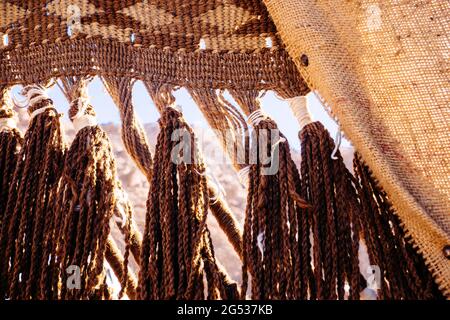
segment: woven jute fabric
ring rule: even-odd
[[[291,97],[307,92],[308,88],[302,80],[276,33],[274,25],[261,1],[215,0],[200,1],[182,0],[136,0],[118,1],[76,0],[30,1],[7,0],[0,2],[0,39],[0,74],[0,84],[31,83],[54,77],[69,75],[106,75],[125,76],[142,80],[201,88],[276,90],[282,97]]]
[[[338,120],[344,132],[364,158],[392,201],[407,233],[423,255],[445,294],[450,296],[450,263],[443,251],[444,247],[450,244],[450,125],[448,47],[450,32],[448,16],[450,5],[448,1],[432,0],[362,1],[346,1],[316,0],[265,0],[268,10],[287,49],[310,88],[316,90]]]

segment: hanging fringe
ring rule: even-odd
[[[242,233],[234,216],[226,202],[220,195],[216,189],[212,186],[209,180],[207,180],[209,193],[209,200],[210,209],[217,221],[219,225],[224,232],[228,239],[239,256],[242,257]],[[160,113],[168,106],[175,106],[175,98],[172,93],[174,87],[166,84],[159,84],[151,82],[143,82],[146,88]],[[195,95],[191,92],[196,97],[201,95],[201,91],[196,91]],[[214,99],[208,99],[218,103],[219,99],[218,97]],[[203,106],[202,110],[206,111],[207,105],[201,105]],[[200,97],[196,100],[199,101]],[[202,101],[206,98],[203,98]]]
[[[249,145],[248,126],[241,112],[224,98],[222,94],[218,95],[214,89],[199,89],[189,88],[188,90],[196,104],[197,104],[211,127],[217,136],[225,152],[230,158],[236,170],[240,170],[248,163]]]
[[[243,91],[229,90],[229,91],[231,95],[238,104],[243,111],[245,115],[249,116],[251,113],[261,108],[259,99],[258,98],[260,94],[260,90],[248,90],[244,92]]]
[[[161,127],[157,142],[151,187],[147,204],[147,212],[141,259],[141,266],[139,278],[140,299],[204,299],[204,286],[203,277],[206,277],[208,299],[226,298],[229,294],[224,283],[215,260],[212,244],[206,222],[208,210],[209,198],[204,166],[200,161],[193,131],[184,121],[180,112],[171,107],[166,107],[159,121]],[[172,135],[176,129],[188,135],[190,141],[183,141],[189,144],[190,148],[183,148],[181,153],[173,153],[179,142],[172,140]],[[180,156],[191,161],[175,163],[174,156]]]
[[[416,251],[411,243],[412,239],[406,236],[401,225],[400,221],[384,191],[373,177],[372,173],[357,152],[354,158],[354,168],[357,188],[361,202],[362,209],[359,218],[371,263],[379,266],[382,280],[378,289],[378,299],[444,299],[431,273],[428,269],[421,255]]]
[[[70,101],[69,116],[78,132],[67,154],[56,213],[64,228],[60,234],[61,242],[57,248],[59,257],[58,262],[61,272],[60,276],[62,283],[60,297],[64,299],[87,299],[108,298],[110,294],[106,282],[104,259],[112,259],[118,255],[105,255],[113,248],[106,242],[110,231],[109,221],[114,216],[119,217],[122,221],[118,223],[125,237],[125,251],[121,273],[121,288],[119,299],[127,289],[128,281],[128,261],[131,244],[131,234],[132,212],[120,184],[116,179],[116,169],[110,142],[106,134],[96,122],[94,110],[88,104],[86,90],[89,78],[61,78],[63,92]],[[66,270],[71,266],[76,266],[82,274],[80,288],[76,290],[71,290],[66,286],[67,278]],[[115,266],[114,261],[109,261]]]
[[[7,87],[0,87],[0,229],[1,231],[3,217],[5,214],[8,198],[8,193],[14,173],[15,167],[18,160],[18,154],[23,141],[23,138],[20,132],[16,127],[15,113],[8,104],[6,94],[7,96]]]
[[[345,299],[345,285],[349,285],[348,299],[359,299],[359,293],[362,287],[358,255],[360,231],[357,216],[359,212],[359,204],[355,188],[353,184],[351,173],[346,169],[341,154],[336,150],[336,160],[330,159],[334,148],[334,143],[327,130],[318,121],[305,125],[300,133],[302,162],[301,167],[301,173],[303,185],[302,194],[313,206],[304,213],[307,217],[306,223],[311,227],[313,238],[313,260],[315,291],[311,296],[317,299]]]
[[[45,93],[45,87],[38,85],[25,86],[21,93],[27,97],[25,104],[29,104],[28,110],[31,116],[30,124],[26,132],[13,177],[10,182],[11,187],[9,191],[8,200],[2,225],[0,240],[0,279],[4,280],[0,289],[2,297],[10,299],[30,299],[43,298],[42,290],[41,274],[46,273],[48,257],[41,249],[54,239],[55,228],[60,227],[52,223],[56,196],[57,186],[62,169],[63,157],[65,147],[58,113]]]
[[[299,299],[301,294],[300,281],[301,265],[299,228],[300,216],[307,204],[300,196],[300,178],[296,167],[291,157],[289,146],[286,139],[278,130],[276,124],[262,113],[257,97],[259,93],[255,91],[240,92],[230,91],[234,98],[248,115],[248,119],[253,127],[251,161],[248,176],[248,190],[243,242],[243,280],[240,297],[245,298],[250,274],[252,278],[251,287],[251,299]],[[263,161],[262,157],[268,154],[271,158],[268,164]],[[272,166],[269,172],[267,166]]]
[[[72,77],[65,77],[61,79],[62,86],[59,87],[70,103],[71,102],[77,103],[78,105],[87,103],[87,99],[85,87],[82,85],[91,80],[90,77],[83,79]],[[141,249],[142,237],[132,220],[129,228],[130,228],[129,240],[130,250],[136,262],[139,264],[140,253]],[[129,216],[133,216],[131,203],[126,196],[120,196],[115,212],[118,219],[116,219],[117,225],[120,231],[125,235],[126,231],[120,219],[125,211]],[[91,117],[87,116],[75,116],[73,120],[74,127],[78,129],[86,125],[95,124],[95,117]],[[138,159],[140,158],[139,154],[146,154],[151,156],[148,145],[144,143],[146,139],[139,139],[143,143],[139,145],[141,149],[146,149],[146,152],[140,152],[136,149],[133,149],[134,159]],[[119,180],[117,180],[116,193],[120,195],[126,195]],[[150,174],[149,169],[147,168],[142,172],[146,175]],[[79,107],[78,110],[82,110]],[[133,117],[127,119],[132,119]]]
[[[273,155],[278,152],[279,162],[279,167],[276,173],[266,174],[262,171],[267,169],[258,158],[256,164],[250,165],[248,194],[244,232],[244,257],[242,294],[246,293],[247,269],[252,273],[252,299],[297,299],[299,294],[299,279],[297,279],[300,267],[299,246],[297,235],[299,229],[298,220],[301,209],[307,206],[298,193],[299,180],[297,170],[291,158],[289,147],[286,139],[280,134],[280,140],[276,141],[269,139],[266,144],[267,150],[260,149],[260,143],[255,149],[258,154],[270,150]],[[263,140],[262,134],[263,130],[277,130],[276,124],[271,120],[265,119],[255,126],[255,141]]]
[[[129,147],[127,149],[134,160],[138,159],[138,167],[142,170],[147,177],[151,176],[153,168],[140,165],[144,161],[139,161],[143,157],[139,155],[148,155],[144,158],[151,157],[150,150],[146,139],[145,133],[139,129],[141,127],[132,113],[132,109],[126,114],[122,109],[131,107],[131,88],[126,80],[119,81],[115,79],[105,77],[104,81],[110,92],[121,110],[122,124],[123,122],[122,137],[126,145],[125,136],[134,136],[130,133],[124,136],[123,132],[130,129],[125,127],[125,121],[127,118],[128,123],[136,123],[138,127],[131,131],[145,138],[133,139],[139,141],[139,143],[128,143]],[[218,198],[215,190],[209,187],[210,199],[217,199],[211,206],[212,212],[217,219],[222,228],[235,249],[240,256],[242,244],[242,237],[240,231],[234,218],[228,207],[222,198]],[[144,82],[145,85],[155,104],[160,112],[168,106],[173,106],[175,102],[175,98],[172,94],[173,87],[166,85],[159,85],[149,82]],[[122,92],[122,96],[127,98],[122,100],[118,99],[118,92]],[[135,260],[139,261],[140,258]]]
[[[16,127],[16,122],[14,118],[15,114],[11,107],[7,101],[7,87],[0,87],[0,243],[3,243],[1,232],[2,228],[7,226],[4,223],[7,207],[9,190],[12,189],[11,194],[17,193],[16,185],[11,183],[14,175],[20,149],[23,143],[23,139],[22,135]],[[7,278],[0,277],[0,298],[3,299],[4,291],[8,286]]]

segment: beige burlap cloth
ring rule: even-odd
[[[449,70],[450,2],[439,0],[342,1],[322,0],[264,0],[291,57],[310,87],[318,92],[332,113],[339,121],[344,132],[364,158],[392,201],[408,234],[425,258],[440,287],[449,298],[450,292],[450,263],[443,249],[450,244],[450,74]]]

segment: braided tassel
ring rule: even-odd
[[[361,275],[359,271],[359,262],[358,255],[360,231],[357,217],[360,211],[359,204],[351,173],[346,168],[338,149],[335,153],[336,161],[331,158],[335,144],[327,131],[320,122],[314,122],[305,125],[299,134],[301,142],[302,157],[301,170],[302,179],[304,186],[302,194],[312,205],[306,214],[313,236],[313,250],[315,291],[312,297],[318,299],[345,299],[345,284],[349,283],[349,299],[359,299],[359,293],[361,289]]]
[[[368,251],[369,258],[372,263],[380,268],[380,283],[377,291],[379,299],[440,299],[444,298],[420,254],[416,251],[411,243],[411,238],[405,234],[399,219],[392,206],[385,192],[373,177],[372,173],[357,152],[354,158],[354,170],[356,178],[356,184],[362,208],[359,219]]]
[[[60,276],[62,283],[61,287],[60,298],[67,299],[103,299],[111,297],[106,282],[104,259],[118,256],[109,254],[111,247],[107,240],[110,232],[110,221],[113,216],[119,217],[122,221],[126,244],[122,270],[115,272],[120,274],[122,289],[119,294],[119,298],[127,291],[128,273],[128,260],[130,248],[131,228],[131,209],[126,201],[122,201],[123,192],[116,178],[117,174],[110,141],[101,127],[97,124],[93,108],[87,103],[86,86],[89,79],[64,78],[62,81],[65,95],[72,101],[69,111],[69,116],[78,132],[67,153],[59,192],[58,205],[55,211],[55,218],[62,226],[59,246],[50,250],[57,250],[58,260],[55,267],[61,270]],[[80,288],[73,290],[67,286],[67,276],[66,269],[72,266],[76,266],[82,276],[80,280]],[[117,258],[112,264],[117,268]]]
[[[51,224],[55,198],[59,179],[62,169],[63,157],[65,146],[58,113],[45,92],[45,87],[38,85],[31,85],[24,88],[21,93],[27,97],[26,105],[31,116],[30,124],[25,135],[14,174],[11,180],[11,187],[9,191],[8,200],[2,225],[0,248],[0,279],[8,279],[8,285],[2,288],[2,295],[10,299],[35,299],[39,297],[40,289],[40,273],[45,268],[49,257],[42,253],[42,245],[47,241],[55,241],[49,235],[53,234],[55,226]]]
[[[15,114],[11,107],[6,104],[6,87],[0,89],[0,231],[8,199],[8,193],[11,180],[14,174],[15,167],[18,159],[18,154],[23,141],[23,138],[20,132],[16,127],[16,122],[14,118]]]
[[[252,299],[297,299],[300,294],[300,250],[298,238],[299,226],[299,216],[307,204],[299,195],[300,180],[297,169],[291,157],[289,145],[283,135],[272,136],[273,131],[279,133],[276,124],[270,119],[263,117],[257,119],[252,116],[248,117],[252,120],[254,128],[253,140],[254,144],[251,158],[255,163],[250,165],[248,184],[248,193],[244,231],[244,246],[243,283],[241,291],[243,299],[247,290],[248,272],[252,277]],[[261,155],[269,152],[271,157],[270,168],[265,164]]]
[[[161,129],[157,139],[151,187],[147,203],[147,212],[143,239],[139,280],[140,299],[204,299],[205,295],[203,277],[206,276],[208,299],[224,298],[237,296],[237,291],[220,270],[215,260],[212,243],[206,223],[209,203],[209,195],[205,173],[205,168],[199,156],[193,131],[184,121],[180,112],[171,107],[166,107],[163,112],[159,121]],[[176,133],[180,133],[181,143],[172,139]],[[176,148],[183,146],[180,150]]]
[[[14,118],[14,113],[11,107],[6,104],[6,87],[2,87],[0,90],[0,231],[3,228],[8,200],[9,190],[12,189],[11,194],[16,193],[16,185],[11,184],[18,159],[19,151],[23,141],[22,135],[16,127],[16,122]],[[0,278],[0,298],[3,298],[4,291],[8,286],[8,278]],[[3,241],[0,235],[0,243],[4,242]]]

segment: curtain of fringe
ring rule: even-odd
[[[15,142],[5,144],[2,150],[11,150],[10,157],[0,163],[6,171],[8,159],[18,158],[7,195],[2,183],[2,197],[7,198],[1,221],[0,255],[10,263],[1,265],[2,296],[14,299],[47,298],[110,298],[102,261],[106,258],[121,280],[122,291],[142,299],[218,299],[238,298],[238,291],[216,260],[206,221],[208,210],[213,212],[243,260],[243,279],[240,298],[246,298],[248,275],[251,276],[251,297],[255,299],[338,299],[358,299],[365,281],[360,272],[358,256],[360,237],[367,246],[370,262],[381,267],[380,299],[420,299],[443,298],[434,280],[422,258],[411,245],[389,200],[359,156],[354,157],[355,178],[346,168],[338,150],[335,161],[330,157],[335,144],[321,123],[307,124],[299,134],[302,146],[302,160],[299,172],[291,157],[288,143],[281,133],[276,140],[263,132],[278,129],[275,122],[262,114],[259,120],[251,123],[253,129],[252,138],[248,137],[248,128],[241,110],[247,117],[260,109],[257,91],[230,92],[240,107],[240,111],[216,92],[189,89],[194,99],[216,129],[232,131],[232,139],[218,131],[218,136],[237,169],[249,168],[248,193],[243,239],[237,226],[225,204],[220,204],[215,210],[204,166],[198,153],[194,133],[173,105],[172,87],[145,84],[161,113],[161,126],[153,162],[145,135],[132,110],[128,115],[122,110],[123,137],[133,158],[151,180],[142,248],[136,239],[140,262],[139,289],[127,271],[128,253],[132,246],[131,209],[129,203],[120,204],[116,197],[122,190],[115,177],[115,166],[108,138],[98,125],[83,127],[66,153],[57,113],[47,98],[28,108],[31,113],[42,107],[44,111],[32,117],[19,157],[16,152],[21,137],[14,131],[2,131],[2,137],[9,133]],[[123,259],[109,235],[109,220],[124,210],[127,218],[122,227],[126,240],[126,250]],[[73,264],[80,266],[88,276],[82,279],[82,290],[70,294],[64,287],[58,292],[59,281],[65,282],[67,275],[60,271]],[[131,84],[126,78],[115,82],[108,78],[109,91],[115,93],[119,109],[127,109],[131,103]],[[78,117],[79,79],[67,78],[62,80],[71,104],[70,119]],[[181,148],[179,156],[188,156],[194,163],[174,163],[173,152],[179,142],[172,140],[174,129],[188,134],[190,149]],[[271,158],[277,153],[279,169],[272,175],[263,174],[267,167],[258,157],[269,150]],[[83,115],[95,116],[92,107],[88,106],[82,110]],[[246,150],[243,162],[236,156],[239,148]],[[263,136],[268,138],[264,147],[258,143]],[[42,252],[36,249],[40,241],[45,244]],[[6,118],[13,114],[5,109],[1,114]],[[30,161],[38,156],[42,163]],[[58,244],[50,239],[62,239]],[[218,112],[208,113],[213,107]],[[204,276],[207,284],[205,297]],[[47,210],[55,205],[56,211]]]
[[[301,263],[299,243],[297,239],[300,228],[299,222],[303,211],[308,205],[299,195],[300,179],[294,163],[291,158],[289,146],[286,140],[282,142],[267,139],[265,146],[261,146],[261,139],[266,139],[265,130],[276,130],[277,128],[274,122],[269,119],[265,119],[255,126],[254,140],[259,146],[253,145],[258,158],[256,164],[250,164],[248,191],[246,213],[244,228],[244,257],[242,294],[246,293],[247,270],[249,270],[252,277],[251,287],[253,299],[298,299],[300,294],[300,281]],[[269,150],[279,158],[277,173],[264,173],[268,168],[258,156]],[[281,133],[279,139],[285,139]]]
[[[342,129],[369,166],[389,196],[404,227],[405,233],[425,259],[436,278],[442,291],[450,298],[450,271],[447,250],[450,240],[450,198],[450,167],[446,163],[450,153],[450,140],[448,136],[448,124],[450,120],[448,109],[449,94],[445,89],[448,84],[448,69],[444,67],[448,50],[446,44],[449,27],[444,12],[449,9],[440,1],[389,1],[377,3],[369,0],[343,2],[338,6],[331,0],[263,0],[280,36],[303,78],[311,89],[319,93],[329,111],[339,120]],[[434,33],[429,30],[441,30]]]
[[[302,196],[313,205],[307,214],[307,219],[312,228],[313,240],[313,264],[315,272],[315,293],[317,299],[333,299],[346,297],[345,284],[349,283],[349,299],[359,299],[361,290],[369,283],[360,275],[358,256],[360,241],[364,242],[368,249],[370,264],[380,267],[380,283],[378,283],[378,299],[443,299],[442,293],[438,290],[435,280],[427,268],[421,255],[411,246],[400,222],[385,193],[375,181],[371,173],[358,154],[354,158],[354,177],[344,165],[343,159],[338,149],[333,160],[331,156],[335,147],[334,143],[328,132],[321,123],[313,122],[305,126],[299,134],[302,152],[301,174],[303,185]]]
[[[207,181],[210,200],[209,206],[220,227],[224,232],[228,239],[239,256],[242,257],[242,233],[234,216],[225,200],[221,197],[219,197],[218,190],[211,185],[210,181]],[[175,105],[175,98],[172,93],[174,89],[173,86],[166,84],[162,84],[147,82],[143,82],[152,99],[160,113],[168,106]],[[211,117],[207,111],[208,110],[205,105],[199,104],[199,108],[205,108],[203,113],[207,119],[208,122],[211,126]],[[220,135],[220,137],[225,138],[217,130],[215,133]],[[233,161],[233,165],[238,168],[237,164]],[[222,143],[222,145],[226,143],[219,139]],[[228,147],[232,146],[234,144],[229,144]],[[191,92],[192,96],[195,97],[195,95]],[[221,114],[226,115],[223,111]],[[224,150],[230,150],[229,148]]]
[[[128,151],[140,170],[145,174],[147,178],[151,177],[152,164],[150,149],[145,133],[134,112],[131,99],[132,88],[130,79],[122,79],[114,77],[103,77],[102,79],[111,95],[115,103],[119,107],[122,123],[122,140]],[[223,198],[218,198],[217,191],[208,184],[208,188],[211,200],[210,209],[235,249],[238,254],[241,256],[242,236],[233,214]],[[175,99],[171,93],[172,87],[169,85],[163,85],[145,82],[144,83],[154,102],[160,112],[166,107],[174,103]]]
[[[285,265],[293,270],[294,286],[298,285],[292,293],[286,285],[285,297],[320,299],[358,299],[367,282],[360,272],[358,255],[361,237],[365,243],[375,240],[366,238],[370,229],[373,235],[374,226],[367,224],[369,220],[361,218],[370,215],[367,202],[373,201],[367,194],[380,194],[380,189],[368,189],[366,185],[362,187],[345,166],[342,157],[338,150],[334,161],[331,156],[336,145],[325,128],[319,123],[313,123],[304,128],[299,134],[302,146],[301,181],[295,166],[290,165],[289,176],[295,181],[289,190],[295,190],[311,205],[305,210],[299,207],[296,224],[292,222],[292,215],[288,214],[291,245],[285,245],[294,255],[299,252],[298,257]],[[427,299],[442,298],[434,279],[426,268],[423,260],[408,242],[399,220],[385,198],[383,205],[377,204],[379,214],[385,218],[383,228],[389,231],[386,241],[397,242],[384,257],[374,255],[373,250],[378,251],[387,244],[383,242],[371,243],[370,261],[374,264],[381,260],[385,261],[398,260],[398,266],[405,266],[399,274],[387,273],[381,268],[382,290],[398,291],[395,295],[381,291],[378,298],[407,299]],[[248,201],[244,232],[244,271],[246,268],[247,259],[251,259],[250,274],[255,274],[252,285],[252,298],[281,296],[276,290],[270,291],[270,283],[278,283],[271,288],[279,288],[280,282],[271,275],[269,262],[264,261],[264,252],[270,250],[271,240],[266,240],[267,234],[258,224],[258,219],[252,216],[252,194],[259,192],[254,187],[262,188],[263,195],[268,185],[272,188],[278,182],[264,183],[267,178],[250,170]],[[230,90],[231,94],[246,115],[260,108],[256,91],[238,92]],[[197,104],[203,105],[203,109],[208,110],[214,106],[220,110],[222,104],[212,91],[204,92],[191,90]],[[209,121],[212,126],[225,122],[230,115],[210,115]],[[278,242],[287,232],[275,229],[283,223],[267,228],[275,233]],[[277,127],[273,124],[268,126],[266,118],[254,127],[255,131],[260,132],[258,126],[273,129]],[[284,143],[280,143],[280,176],[283,176],[283,149]],[[241,294],[244,298],[246,289],[246,271]],[[276,217],[276,209],[269,212],[276,218],[286,219],[285,214]],[[400,278],[399,289],[394,286],[396,276]],[[236,152],[236,148],[226,147],[227,152]],[[277,260],[271,266],[281,267],[281,263]],[[272,148],[276,141],[270,141],[268,148]],[[243,140],[231,140],[235,145]],[[230,154],[230,159],[236,159],[235,154]],[[419,280],[417,274],[423,275],[423,279]],[[267,193],[278,195],[275,190]],[[265,205],[261,205],[260,209],[264,210]],[[365,178],[372,180],[371,175]],[[295,192],[291,197],[296,199]],[[223,145],[231,142],[227,140]],[[222,113],[228,112],[222,109]]]
[[[121,264],[119,271],[123,291],[127,290],[127,294],[131,297],[135,296],[136,285],[127,272],[131,215],[128,209],[124,229],[127,236],[124,260],[108,238],[109,230],[109,219],[117,209],[115,170],[108,139],[100,127],[92,125],[82,128],[78,133],[69,150],[63,155],[65,149],[58,117],[50,99],[42,98],[28,108],[32,116],[16,166],[9,193],[7,206],[3,212],[0,252],[4,261],[9,261],[1,265],[2,279],[2,294],[5,298],[16,299],[39,299],[72,298],[81,299],[110,298],[105,281],[103,261],[105,256],[111,265]],[[77,291],[66,292],[67,266],[75,266],[81,269],[81,287]],[[78,117],[77,103],[71,100],[79,100],[76,93],[71,98],[70,118]],[[65,79],[66,88],[77,87],[77,81]],[[94,116],[92,108],[88,106],[83,112]],[[37,86],[29,86],[24,89],[25,94],[30,90],[34,90]]]
[[[378,293],[380,299],[444,299],[443,293],[439,289],[435,279],[425,262],[423,258],[411,244],[411,239],[405,232],[397,214],[393,208],[388,196],[373,177],[373,173],[363,161],[360,155],[356,153],[354,159],[355,184],[357,189],[362,207],[358,216],[359,222],[362,228],[362,237],[367,247],[369,258],[372,264],[379,266],[381,273],[381,281]]]

